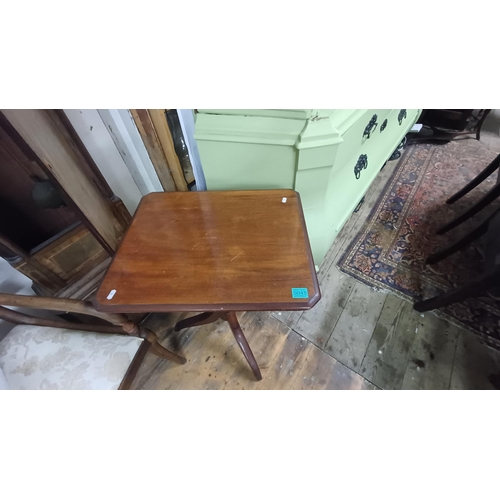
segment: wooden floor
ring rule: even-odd
[[[473,334],[434,316],[432,312],[421,314],[413,310],[412,304],[392,294],[376,291],[339,271],[335,265],[342,252],[358,232],[397,163],[389,162],[371,186],[360,210],[351,217],[337,238],[320,268],[319,275],[322,299],[312,310],[304,312],[241,313],[240,322],[262,371],[263,381],[255,380],[226,323],[222,322],[189,329],[176,333],[172,331],[174,323],[189,314],[153,314],[146,323],[164,339],[164,345],[185,355],[189,362],[180,366],[147,354],[132,386],[133,389],[435,389],[500,389],[500,352],[485,345]],[[485,123],[482,141],[491,149],[500,152],[500,114],[495,110]]]

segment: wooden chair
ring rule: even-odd
[[[436,263],[471,243],[487,232],[487,243],[485,257],[485,268],[484,272],[472,281],[458,288],[436,297],[418,302],[414,304],[414,309],[420,312],[441,308],[462,300],[483,295],[491,288],[500,284],[500,210],[498,210],[484,222],[470,233],[453,245],[443,250],[432,255],[427,259],[427,263],[432,264]]]
[[[474,205],[465,212],[439,229],[436,234],[443,234],[454,228],[463,222],[467,220],[476,214],[500,196],[500,183],[496,183],[494,187],[489,191]],[[449,198],[446,202],[448,204],[452,204],[464,196],[477,186],[493,173],[500,167],[500,155],[498,155],[487,167],[462,189]]]
[[[0,293],[0,319],[19,325],[13,328],[0,343],[0,384],[7,384],[7,389],[128,389],[145,355],[149,351],[162,358],[181,364],[185,363],[186,359],[168,350],[159,344],[156,333],[131,321],[123,314],[100,313],[87,301],[46,297],[13,295]],[[89,315],[112,324],[104,325],[66,322],[62,320],[40,318],[9,309],[3,306],[30,308]]]

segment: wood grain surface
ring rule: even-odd
[[[256,310],[304,310],[310,308],[321,298],[298,193],[291,190],[256,190],[252,191],[226,191],[151,193],[142,199],[129,229],[98,291],[95,304],[98,310],[113,312],[217,311]],[[306,288],[308,293],[308,298],[292,298],[292,288]],[[111,299],[107,298],[112,290],[116,290]]]

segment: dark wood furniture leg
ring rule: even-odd
[[[500,272],[496,271],[485,275],[463,286],[450,291],[442,295],[418,302],[414,304],[414,309],[419,312],[424,312],[435,309],[441,308],[468,298],[480,296],[497,283],[500,276]]]
[[[208,324],[216,321],[219,319],[225,319],[225,313],[213,312],[205,312],[195,316],[187,318],[176,323],[174,330],[179,331],[186,328]]]
[[[479,142],[480,138],[480,135],[482,126],[485,120],[488,115],[492,110],[490,109],[485,109],[487,110],[483,110],[483,114],[481,118],[476,125],[476,138]]]
[[[479,226],[455,243],[435,253],[430,255],[426,260],[426,264],[432,265],[438,262],[451,255],[457,251],[463,248],[474,241],[487,232],[489,223],[491,216]]]
[[[262,378],[262,376],[258,364],[242,331],[236,316],[236,312],[228,312],[226,315],[226,319],[228,322],[235,338],[251,368],[254,375],[259,382]]]
[[[150,346],[149,341],[143,341],[133,360],[126,373],[121,383],[118,388],[120,390],[126,390],[130,389],[130,387],[136,375],[145,356],[149,350]]]
[[[263,379],[256,360],[238,322],[237,317],[235,312],[206,312],[180,321],[175,325],[174,330],[179,331],[182,329],[214,322],[219,319],[222,319],[228,322],[232,332],[248,363],[251,368],[254,375],[258,381]]]
[[[471,181],[463,188],[452,196],[445,202],[448,204],[452,204],[461,198],[477,186],[482,182],[500,167],[500,155],[498,155],[490,164]]]
[[[445,233],[454,228],[474,215],[483,209],[500,196],[500,184],[497,184],[487,193],[477,203],[464,213],[453,220],[449,223],[442,227],[437,231],[437,234],[441,235]]]

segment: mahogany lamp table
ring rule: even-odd
[[[236,311],[308,310],[320,300],[320,293],[299,196],[294,190],[276,190],[180,192],[150,193],[142,199],[125,236],[96,294],[95,304],[98,311],[130,313],[186,311],[203,313],[177,322],[175,331],[223,319],[227,321],[257,380],[262,378],[259,367],[237,320]]]

